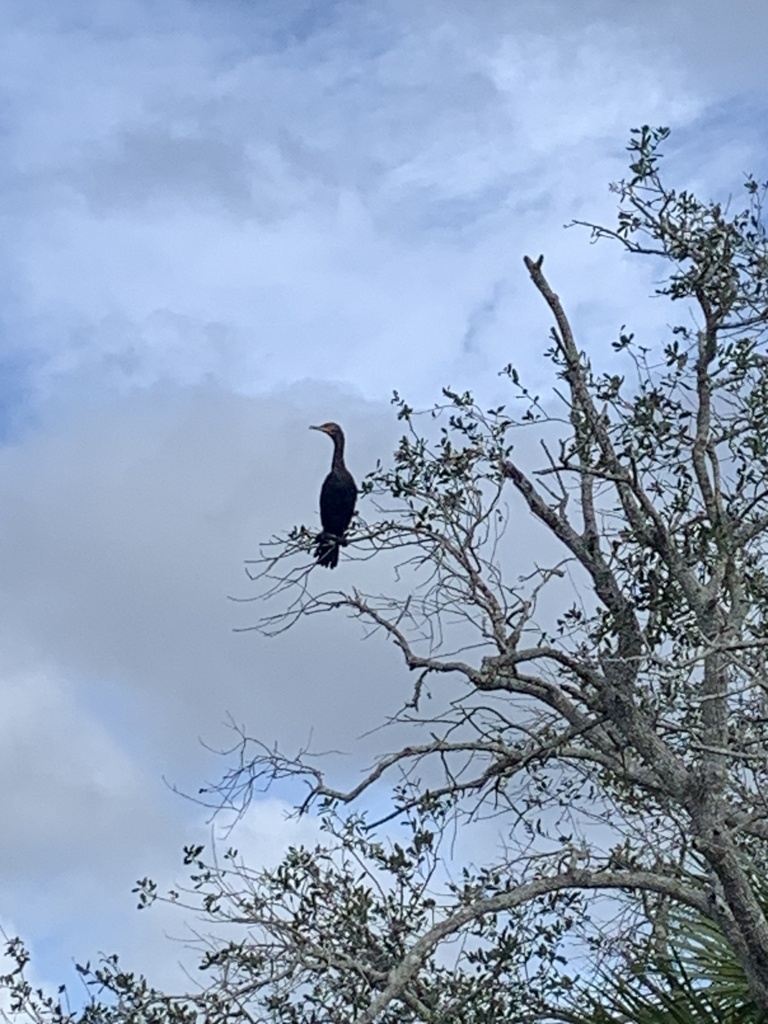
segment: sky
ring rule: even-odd
[[[652,300],[652,271],[564,226],[575,218],[610,222],[614,204],[607,185],[624,173],[629,129],[644,123],[672,126],[666,165],[678,185],[721,197],[737,191],[746,171],[765,176],[768,8],[756,0],[720,5],[704,0],[648,0],[643,4],[429,0],[308,3],[304,0],[31,0],[0,8],[0,682],[0,924],[32,945],[41,976],[58,983],[78,960],[118,950],[130,964],[174,972],[164,933],[176,926],[161,913],[137,915],[130,889],[139,876],[175,877],[182,845],[206,833],[206,815],[172,788],[194,791],[223,768],[206,746],[226,746],[228,715],[268,742],[349,751],[350,773],[373,748],[357,739],[400,704],[409,682],[394,652],[345,621],[308,622],[276,640],[237,630],[254,622],[255,606],[228,601],[253,595],[242,566],[271,535],[298,522],[313,523],[331,446],[306,426],[333,418],[347,429],[349,464],[358,478],[390,453],[400,431],[388,401],[395,388],[414,405],[429,406],[444,385],[473,388],[483,401],[506,400],[499,368],[514,361],[534,389],[547,388],[547,314],[528,282],[521,256],[545,253],[548,272],[590,352],[601,352],[624,324],[653,337],[665,327],[664,309]],[[272,795],[255,805],[246,825],[253,859],[271,862],[287,842],[312,834],[313,822],[285,822],[286,804]]]

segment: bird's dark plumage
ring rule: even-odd
[[[334,442],[334,451],[331,469],[322,486],[320,497],[320,509],[322,532],[318,535],[315,554],[318,564],[330,568],[337,567],[339,556],[339,547],[346,543],[344,535],[353,516],[357,495],[356,485],[344,462],[344,450],[345,438],[341,428],[337,423],[330,422],[309,429],[317,429],[327,434]]]

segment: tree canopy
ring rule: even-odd
[[[612,241],[627,258],[649,260],[673,322],[665,337],[637,337],[624,325],[604,352],[580,342],[539,256],[523,262],[553,321],[546,354],[552,369],[552,394],[534,396],[513,364],[505,368],[511,400],[490,410],[465,391],[445,389],[440,403],[423,415],[394,396],[405,431],[391,463],[376,466],[363,483],[360,516],[351,526],[346,558],[382,560],[392,584],[385,592],[365,592],[354,583],[331,590],[311,564],[313,532],[301,526],[274,540],[248,568],[266,602],[261,633],[300,629],[309,614],[347,614],[391,640],[414,677],[410,699],[392,714],[393,737],[410,728],[414,741],[392,746],[351,789],[341,789],[308,752],[293,757],[241,734],[235,763],[207,799],[244,815],[256,790],[288,779],[308,784],[300,810],[320,815],[324,836],[315,848],[296,848],[272,871],[246,864],[236,852],[187,848],[188,884],[167,895],[146,879],[136,887],[142,905],[164,898],[202,911],[210,930],[200,938],[201,984],[178,996],[157,991],[113,958],[83,970],[95,994],[85,1011],[71,1011],[26,983],[24,947],[11,944],[19,969],[5,979],[17,1018],[157,1022],[442,1022],[626,1020],[759,1021],[768,1015],[768,907],[764,879],[768,847],[768,679],[765,668],[768,645],[768,249],[762,207],[767,187],[749,176],[739,210],[668,187],[659,168],[667,130],[643,127],[631,135],[629,176],[612,187],[619,203],[616,225],[585,224],[596,242]],[[550,538],[551,559],[521,570],[512,526],[531,514]],[[388,811],[373,817],[365,801],[388,793]]]

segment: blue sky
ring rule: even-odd
[[[490,401],[505,398],[497,370],[512,360],[542,389],[548,320],[521,267],[522,254],[544,252],[553,283],[570,307],[584,345],[597,353],[624,324],[652,336],[665,328],[665,309],[651,300],[652,271],[562,225],[574,218],[611,219],[608,183],[623,174],[629,128],[642,123],[672,125],[668,164],[677,184],[720,196],[736,190],[748,169],[765,176],[766,13],[744,0],[731,4],[725,23],[719,5],[686,0],[640,5],[482,2],[255,3],[121,0],[106,4],[37,0],[0,11],[0,673],[5,699],[0,731],[0,816],[0,923],[23,934],[40,953],[42,974],[57,982],[70,961],[116,948],[144,963],[173,962],[162,937],[165,918],[135,915],[129,887],[142,874],[173,877],[181,845],[202,829],[203,816],[170,793],[162,777],[194,788],[218,769],[197,741],[224,742],[227,712],[269,740],[297,746],[313,728],[319,746],[354,749],[356,737],[399,703],[406,681],[391,650],[363,644],[351,623],[307,624],[299,634],[271,642],[233,632],[252,612],[225,599],[248,593],[241,565],[272,532],[312,517],[331,451],[306,425],[338,418],[349,432],[349,461],[358,477],[389,452],[398,432],[387,403],[394,387],[415,404],[429,404],[444,384],[473,388]],[[273,857],[288,833],[279,804],[269,800],[253,814],[254,857]]]

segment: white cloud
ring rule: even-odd
[[[316,33],[277,48],[268,36],[249,49],[207,11],[210,36],[195,31],[191,10],[177,7],[178,27],[154,35],[137,7],[119,34],[64,31],[55,22],[16,29],[22,55],[4,74],[18,109],[32,114],[16,120],[15,272],[19,277],[16,344],[36,351],[37,384],[50,393],[63,375],[86,372],[112,385],[144,386],[160,379],[194,383],[209,378],[241,391],[264,390],[296,376],[343,380],[378,398],[396,386],[425,393],[454,372],[471,377],[504,362],[512,328],[530,325],[531,302],[518,261],[524,250],[556,252],[574,279],[574,247],[560,228],[569,217],[608,210],[604,184],[624,167],[620,145],[630,123],[649,120],[691,121],[701,104],[664,50],[653,54],[635,42],[627,29],[603,23],[565,26],[558,34],[503,15],[491,4],[488,18],[430,5],[416,14],[403,7],[340,5]],[[508,300],[487,317],[472,359],[461,348],[470,320],[501,280],[509,282]],[[590,274],[608,274],[616,256],[603,248],[591,258]],[[383,20],[384,10],[395,11],[400,21]]]

